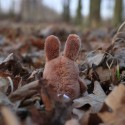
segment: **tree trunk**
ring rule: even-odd
[[[99,25],[101,19],[100,12],[101,0],[90,0],[90,11],[89,22],[91,26],[95,27]]]
[[[76,16],[76,24],[81,25],[82,23],[82,0],[78,0],[77,15]]]
[[[70,22],[70,0],[64,0],[63,3],[63,18],[65,22]]]
[[[0,1],[0,15],[2,12],[1,1],[1,0]]]
[[[39,21],[40,19],[40,13],[39,9],[41,8],[41,1],[39,0],[22,0],[21,11],[21,15],[23,20],[26,21]]]
[[[123,4],[123,0],[115,0],[114,14],[113,21],[113,25],[116,26],[122,22],[122,16]]]

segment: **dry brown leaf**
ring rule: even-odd
[[[124,122],[125,124],[125,116],[124,118],[125,110],[125,86],[122,84],[120,84],[120,85],[114,88],[113,90],[105,100],[105,103],[114,111],[112,112],[108,112],[98,113],[99,117],[102,119],[105,124],[103,125],[123,125]]]
[[[109,123],[99,124],[102,125],[125,125],[125,119],[119,119],[119,120]]]
[[[70,119],[72,120],[68,120],[65,124],[66,125],[80,125],[77,119]]]
[[[102,84],[102,82],[110,81],[112,77],[113,82],[114,81],[116,80],[116,68],[114,67],[110,69],[112,70],[106,69],[101,68],[103,67],[97,67],[96,71],[99,76],[99,78]]]
[[[114,122],[113,121],[118,118],[116,114],[114,113],[105,112],[103,113],[98,113],[99,117],[103,120],[104,123]]]
[[[10,94],[9,98],[14,101],[20,100],[20,99],[31,96],[32,95],[33,95],[38,92],[37,88],[39,87],[39,81],[37,80],[35,81],[34,81],[21,87],[15,91],[11,94]]]
[[[125,106],[125,86],[122,84],[118,84],[120,85],[114,88],[114,89],[110,94],[105,100],[105,103],[114,111],[115,111],[120,108],[120,107]]]
[[[0,91],[0,105],[5,105],[11,107],[15,106],[14,105],[8,98],[5,94]]]
[[[78,109],[74,108],[72,112],[73,112],[73,114],[77,115],[80,120],[84,115],[85,113],[85,111]]]
[[[6,107],[2,107],[1,110],[1,112],[3,116],[4,120],[6,124],[7,125],[21,125],[17,118],[11,110],[10,112],[10,109]]]
[[[6,93],[9,86],[10,85],[8,79],[6,78],[0,77],[0,92],[5,93]]]
[[[81,125],[100,125],[98,124],[102,123],[102,121],[97,114],[98,113],[94,113],[86,112],[85,114],[80,121]]]
[[[78,98],[80,99],[75,99],[74,101],[74,105],[73,103],[74,108],[79,108],[87,104],[89,104],[91,107],[91,112],[94,112],[92,113],[98,112],[101,108],[103,104],[104,100],[106,96],[106,95],[102,88],[101,87],[99,82],[95,81],[94,85],[94,89],[93,94],[90,94],[84,97]]]
[[[104,125],[124,125],[120,123],[123,123],[123,120],[125,124],[125,119],[124,115],[125,111],[124,113],[121,113],[123,108],[121,109],[117,110],[119,111],[114,112],[110,113],[112,112],[108,112],[98,113],[98,115],[105,124]],[[118,124],[116,124],[116,123],[117,123]]]
[[[90,54],[88,54],[87,59],[87,61],[90,67],[92,67],[93,64],[97,66],[101,63],[105,56],[105,53],[101,51],[93,51],[95,52],[90,52]]]

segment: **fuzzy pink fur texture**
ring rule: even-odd
[[[48,82],[47,81],[48,86],[51,86],[51,89],[56,95],[61,94],[65,94],[71,98],[72,99],[74,99],[78,97],[85,92],[87,87],[86,86],[84,82],[80,79],[79,74],[79,70],[78,66],[74,60],[76,59],[79,52],[80,47],[81,43],[80,39],[77,35],[73,34],[70,34],[68,38],[65,45],[64,51],[64,55],[59,55],[60,45],[60,43],[57,37],[53,36],[52,35],[47,38],[45,43],[46,61],[45,68],[43,74],[43,78],[47,80]]]
[[[49,38],[48,36],[45,42],[45,49],[46,57],[46,61],[48,61],[53,59],[59,56],[60,50],[60,45],[61,47],[59,39],[55,36],[54,35],[50,35]]]
[[[64,56],[65,56],[72,60],[76,60],[77,56],[78,56],[79,50],[81,46],[81,41],[79,37],[75,34],[72,34],[68,36],[65,46],[64,52]]]

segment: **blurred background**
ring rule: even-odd
[[[38,22],[43,23],[67,23],[81,28],[81,26],[84,27],[99,27],[104,25],[111,26],[118,26],[125,18],[125,0],[0,0],[0,19],[1,21],[6,20],[20,22],[30,22],[34,23]]]
[[[42,75],[45,63],[45,54],[44,47],[47,36],[51,35],[55,35],[60,39],[61,43],[61,53],[63,53],[65,43],[67,38],[69,34],[76,34],[80,37],[81,41],[81,46],[77,61],[80,67],[80,71],[87,71],[86,68],[89,65],[84,65],[88,57],[89,58],[94,62],[100,62],[106,52],[107,55],[116,54],[116,56],[111,57],[114,61],[114,57],[122,60],[124,66],[125,44],[125,25],[117,32],[120,26],[125,20],[125,0],[0,0],[0,63],[1,65],[0,70],[2,69],[4,74],[8,70],[13,76],[20,75],[22,80],[28,80],[29,76],[32,72],[37,70],[36,74],[37,72],[41,77]],[[5,66],[4,68],[2,62],[4,62],[9,59],[7,66],[5,62]],[[109,66],[105,73],[109,76]],[[100,69],[99,71],[103,76],[102,70],[104,69]],[[103,65],[106,67],[107,64]],[[122,30],[124,26],[124,31]],[[95,68],[93,65],[93,69]],[[113,69],[114,75],[115,73]]]
[[[82,42],[82,46],[81,51],[82,52],[98,49],[98,48],[107,49],[107,47],[111,45],[112,39],[120,25],[124,22],[125,18],[125,0],[0,0],[0,43],[3,56],[3,46],[8,48],[4,51],[9,53],[14,51],[18,51],[24,54],[30,53],[34,53],[43,50],[46,37],[52,34],[58,36],[61,41],[63,47],[67,38],[68,34],[74,33],[80,36]]]

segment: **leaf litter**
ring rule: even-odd
[[[87,84],[88,89],[86,93],[82,95],[78,98],[72,101],[70,99],[67,95],[59,95],[55,96],[51,91],[51,86],[47,87],[45,83],[47,82],[42,79],[45,62],[44,47],[44,42],[46,37],[51,34],[56,35],[64,42],[71,31],[55,27],[41,30],[40,32],[34,35],[31,33],[27,36],[21,32],[17,38],[14,34],[18,30],[13,28],[12,33],[13,37],[9,38],[11,37],[6,32],[0,35],[0,41],[0,125],[66,125],[125,125],[125,119],[124,115],[125,111],[125,60],[124,54],[125,56],[125,32],[122,25],[118,30],[113,39],[108,30],[103,37],[98,36],[99,32],[103,35],[103,31],[92,31],[88,33],[82,33],[80,37],[82,40],[82,46],[88,46],[87,50],[82,50],[81,48],[77,61],[78,65],[79,63],[80,76]],[[45,107],[47,105],[52,108],[49,112]],[[92,46],[95,42],[95,45],[99,43],[100,47]],[[109,42],[105,41],[108,35]],[[5,30],[11,30],[11,27],[7,27],[9,28]],[[1,29],[1,33],[4,32],[4,29]],[[107,48],[103,47],[103,43]],[[62,36],[63,31],[65,35]],[[40,97],[42,93],[43,98]]]

